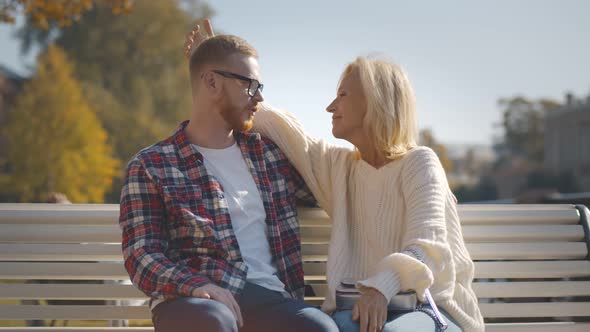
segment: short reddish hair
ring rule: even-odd
[[[198,74],[203,67],[204,66],[210,64],[222,64],[227,61],[229,57],[235,54],[244,54],[242,55],[258,58],[258,55],[256,49],[243,39],[232,35],[217,35],[206,40],[201,43],[190,57],[189,66],[191,77]]]

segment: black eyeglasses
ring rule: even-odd
[[[258,81],[258,80],[246,77],[235,73],[218,70],[213,70],[211,71],[227,78],[231,78],[238,79],[244,81],[249,82],[248,93],[249,96],[254,97],[257,91],[258,91],[262,92],[263,90],[264,85]]]

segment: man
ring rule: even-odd
[[[330,317],[302,301],[304,286],[299,234],[296,216],[295,196],[312,204],[314,200],[299,175],[281,152],[271,141],[249,132],[257,106],[263,99],[256,50],[245,41],[235,36],[221,35],[204,40],[190,57],[190,67],[193,107],[189,121],[183,122],[172,136],[141,151],[130,161],[121,197],[120,224],[123,233],[122,246],[126,268],[134,284],[151,298],[152,318],[156,331],[334,331],[338,329]],[[209,35],[213,34],[208,24]]]

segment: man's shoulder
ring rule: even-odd
[[[263,157],[266,162],[290,163],[285,154],[281,150],[276,143],[275,143],[269,138],[261,135],[259,142],[262,148],[263,153]]]
[[[276,153],[281,155],[284,156],[283,152],[280,149],[276,143],[269,138],[261,135],[260,138],[260,142],[264,149],[271,152],[272,153]]]
[[[141,164],[144,168],[150,168],[154,167],[159,168],[164,167],[169,162],[177,159],[177,147],[173,140],[170,137],[168,138],[142,149],[130,159],[129,166]]]

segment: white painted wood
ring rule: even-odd
[[[588,250],[585,242],[539,242],[535,243],[468,243],[466,246],[473,260],[550,260],[555,259],[559,260],[574,259],[585,259],[588,253]]]
[[[503,262],[475,262],[475,278],[514,278],[518,279],[523,278],[555,278],[578,277],[586,277],[590,276],[590,261],[585,260],[583,261],[525,261]]]
[[[480,303],[479,306],[483,316],[487,318],[506,318],[539,317],[578,317],[587,316],[590,312],[590,302],[545,302],[543,303]]]
[[[302,240],[302,255],[327,255],[328,251],[328,243],[325,242],[321,243],[312,243],[306,242]]]
[[[519,281],[513,281],[509,282],[477,282],[473,283],[473,289],[479,298],[516,298],[555,297],[590,296],[590,281],[539,281],[535,282]],[[324,287],[318,287],[319,290]]]
[[[26,300],[33,299],[74,300],[111,300],[132,299],[134,300],[147,299],[147,297],[132,285],[110,284],[21,284],[10,283],[12,284],[0,284],[0,299],[22,299]]]
[[[331,233],[331,226],[327,225],[302,225],[300,228],[300,232],[301,238],[307,241],[311,240],[318,241],[329,242],[330,237]]]
[[[61,225],[32,225],[0,224],[0,242],[9,243],[82,243],[86,242],[103,243],[121,243],[121,231],[116,223],[110,225],[89,225],[74,227],[70,224]],[[517,242],[562,241],[566,242],[583,241],[583,229],[581,225],[509,225],[495,226],[467,225],[462,227],[466,243],[485,242]],[[301,226],[301,234],[303,243],[328,243],[331,229],[329,226]]]
[[[122,261],[123,259],[120,244],[105,244],[99,243],[77,244],[0,244],[0,261]]]
[[[0,279],[15,280],[41,279],[46,280],[128,280],[129,276],[123,266],[122,262],[103,263],[94,263],[88,262],[84,263],[40,262],[0,262]],[[313,278],[309,280],[325,280],[325,262],[319,263],[304,263],[304,271],[313,271],[314,273],[307,272],[306,274]]]
[[[584,237],[583,227],[580,225],[501,225],[500,227],[496,225],[464,225],[462,228],[463,236],[466,243],[483,242],[523,242],[552,241],[556,242],[560,241],[564,242],[583,241]]]
[[[590,261],[585,260],[583,261],[520,261],[498,262],[475,262],[475,278],[514,278],[518,279],[529,278],[555,278],[578,277],[590,277]],[[325,263],[304,263],[304,272],[308,280],[325,280]]]
[[[8,224],[0,225],[0,242],[9,243],[83,243],[87,242],[102,243],[121,243],[122,232],[115,223],[107,225],[41,225],[25,224],[21,225],[15,224]]]
[[[326,212],[321,209],[317,208],[298,208],[298,215],[300,222],[302,226],[328,226],[332,224]]]
[[[512,281],[510,282],[473,282],[473,288],[478,298],[530,298],[563,297],[590,296],[590,281],[535,281],[531,282],[525,281]],[[310,285],[313,289],[317,297],[325,297],[327,290],[327,284],[311,283]]]
[[[77,320],[114,320],[137,319],[146,319],[151,320],[151,313],[147,306],[100,305],[85,305],[81,306],[71,305],[44,305],[40,306],[30,305],[2,305],[0,312],[0,319],[28,320],[35,319],[54,319]]]
[[[64,327],[58,326],[60,327],[0,327],[0,332],[25,332],[23,331],[32,332],[37,331],[41,332],[45,331],[58,332],[153,332],[155,328],[151,327]]]
[[[462,227],[463,237],[467,243],[476,242],[520,242],[543,241],[562,241],[564,242],[583,241],[584,237],[583,227],[580,225],[503,225],[499,227],[496,225],[466,225]],[[301,236],[303,241],[322,242],[329,242],[332,227],[324,225],[319,225],[305,226],[301,226]]]
[[[480,210],[464,211],[460,212],[460,220],[463,225],[515,225],[519,224],[523,225],[552,224],[579,224],[579,215],[577,210],[573,206],[571,210],[489,210],[484,212]]]
[[[86,225],[95,224],[112,224],[117,222],[119,214],[119,205],[115,204],[48,204],[26,203],[0,203],[0,224],[4,223],[13,224],[80,224]]]
[[[468,249],[476,263],[476,281],[473,286],[479,298],[538,298],[551,297],[562,298],[590,295],[590,281],[533,281],[529,279],[590,277],[590,261],[584,259],[587,253],[577,210],[571,205],[458,205]],[[0,204],[0,279],[128,280],[128,276],[121,263],[120,240],[121,233],[118,227],[118,205],[84,204],[63,205],[55,204]],[[131,285],[108,284],[104,285],[48,284],[0,284],[0,299],[52,299],[75,300],[101,299],[106,300],[147,298]],[[299,209],[303,245],[305,280],[316,291],[316,296],[306,298],[310,303],[321,304],[326,291],[325,278],[325,262],[331,228],[329,219],[324,211],[317,209]],[[49,319],[95,319],[149,319],[149,311],[144,307],[106,306],[36,306],[0,305],[0,319],[32,319],[45,317]],[[485,317],[553,317],[590,316],[590,302],[529,302],[523,303],[480,303]],[[522,323],[487,324],[487,331],[561,331],[576,332],[590,330],[589,323]],[[123,331],[129,328],[57,328],[61,331]],[[521,282],[500,280],[488,283],[487,279],[528,279]],[[18,328],[0,328],[0,332],[9,330],[24,331]],[[138,328],[141,332],[154,331],[150,328]],[[517,261],[483,261],[500,259]],[[530,261],[555,259],[558,261]],[[562,259],[578,259],[569,262]]]
[[[99,299],[106,300],[129,299],[148,299],[145,295],[131,285],[111,284],[53,284],[49,286],[45,284],[12,284],[0,284],[0,299],[45,299],[68,300],[82,300]],[[541,281],[537,282],[474,282],[473,288],[479,298],[518,298],[563,297],[590,296],[590,281]],[[310,283],[317,297],[324,298],[328,286],[324,284]]]
[[[545,322],[541,323],[494,323],[486,324],[486,332],[586,332],[590,331],[590,323],[572,322]]]
[[[486,324],[486,332],[529,332],[533,331],[538,332],[586,332],[590,331],[590,323],[552,322],[550,323],[494,323]],[[67,332],[121,332],[125,331],[136,332],[152,332],[155,330],[151,327],[0,327],[0,332],[21,332],[28,331],[32,332],[36,331]]]
[[[0,244],[0,260],[7,261],[122,261],[120,244],[104,244],[92,243],[90,244]],[[466,244],[473,260],[535,260],[558,259],[584,259],[588,253],[585,243],[553,243],[542,242],[538,243],[478,243]],[[303,243],[304,261],[326,261],[327,245],[318,245]]]
[[[58,280],[129,280],[129,276],[124,268],[122,263],[83,263],[33,262],[29,263],[23,262],[0,262],[0,279],[17,280],[37,279]]]
[[[129,276],[123,266],[122,262],[102,263],[93,263],[89,262],[85,263],[37,262],[0,262],[0,279],[13,280],[27,280],[31,279],[54,280],[128,280]],[[325,262],[320,263],[304,263],[304,270],[309,270],[317,273],[307,273],[310,275],[319,275],[309,280],[325,280]]]

